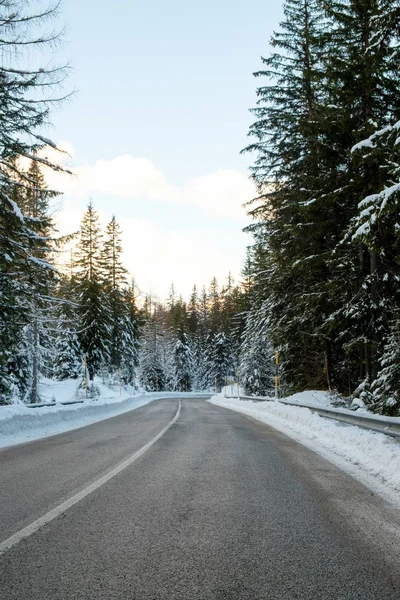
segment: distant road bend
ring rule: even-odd
[[[265,424],[194,398],[157,400],[136,410],[63,434],[0,450],[0,596],[2,600],[382,600],[400,600],[400,518],[397,510],[326,460]]]

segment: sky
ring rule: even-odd
[[[171,283],[187,298],[194,283],[207,286],[214,274],[222,286],[230,271],[237,279],[251,238],[241,230],[250,222],[242,205],[255,195],[248,171],[252,156],[239,154],[249,141],[247,134],[252,117],[248,109],[255,105],[257,80],[251,74],[262,66],[260,56],[268,54],[270,37],[282,17],[280,2],[261,0],[205,0],[196,3],[180,0],[120,0],[111,4],[102,0],[64,0],[59,22],[66,24],[65,42],[53,58],[58,62],[69,62],[71,68],[65,89],[77,91],[61,108],[53,112],[48,136],[67,150],[71,156],[66,163],[75,173],[74,177],[51,175],[50,185],[64,192],[56,219],[61,233],[75,232],[91,197],[104,225],[114,213],[123,231],[124,262],[142,291],[166,299]]]

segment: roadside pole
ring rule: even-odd
[[[275,398],[278,399],[279,397],[279,352],[277,351],[275,355],[275,363],[276,367],[275,374]]]
[[[83,358],[84,371],[85,389],[85,393],[87,399],[88,393],[88,388],[87,369],[87,358],[85,354]]]

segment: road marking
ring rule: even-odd
[[[139,458],[159,440],[178,419],[181,411],[181,401],[178,399],[178,408],[176,413],[172,420],[153,438],[145,445],[130,457],[96,481],[85,488],[47,513],[7,539],[0,543],[0,556],[17,544],[23,539],[28,537],[38,530],[44,525],[50,522],[106,483],[133,463]]]

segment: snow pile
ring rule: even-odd
[[[121,389],[121,395],[119,387],[111,389],[104,385],[100,381],[96,381],[96,385],[99,389],[101,394],[99,398],[95,400],[87,399],[82,403],[66,405],[44,406],[37,408],[31,408],[24,404],[17,404],[6,406],[0,406],[0,447],[21,443],[48,436],[74,429],[138,408],[154,400],[171,397],[189,397],[194,395],[189,393],[164,392],[144,393],[134,396],[134,388]],[[41,396],[45,402],[53,399],[64,402],[76,399],[76,380],[69,380],[62,382],[53,382],[44,382],[44,388],[48,385],[46,394]]]
[[[331,409],[338,413],[350,415],[354,417],[354,415],[360,416],[364,419],[370,419],[384,423],[400,423],[400,417],[392,417],[371,413],[366,407],[361,399],[355,399],[352,403],[352,409],[348,408],[344,408],[335,404],[337,397],[324,391],[305,391],[294,394],[289,397],[281,398],[281,402],[286,404],[297,405],[304,407]],[[254,402],[258,402],[267,400],[271,401],[275,396],[263,397],[256,397],[246,396],[241,387],[240,398],[243,400],[254,400]],[[237,398],[237,392],[232,395],[229,386],[223,389],[221,395],[227,398]]]
[[[369,487],[392,502],[400,503],[400,443],[386,435],[365,430],[354,426],[323,418],[307,409],[274,401],[258,402],[223,397],[222,393],[209,401],[216,405],[234,410],[251,416],[270,425],[315,451],[352,475]],[[294,401],[312,403],[327,406],[329,401],[329,395],[323,392],[305,392],[286,399],[290,402]]]
[[[333,408],[332,403],[332,397],[329,393],[321,391],[308,391],[297,393],[284,399],[292,404],[297,404],[311,406]]]
[[[66,402],[72,402],[78,399],[85,400],[85,391],[78,388],[83,381],[80,379],[69,379],[61,381],[57,381],[50,379],[42,378],[39,385],[39,396],[43,403],[57,402],[61,403]],[[132,386],[123,386],[115,385],[111,386],[103,383],[101,378],[96,377],[94,383],[99,395],[99,399],[106,400],[114,399],[119,400],[129,397],[138,393]]]

